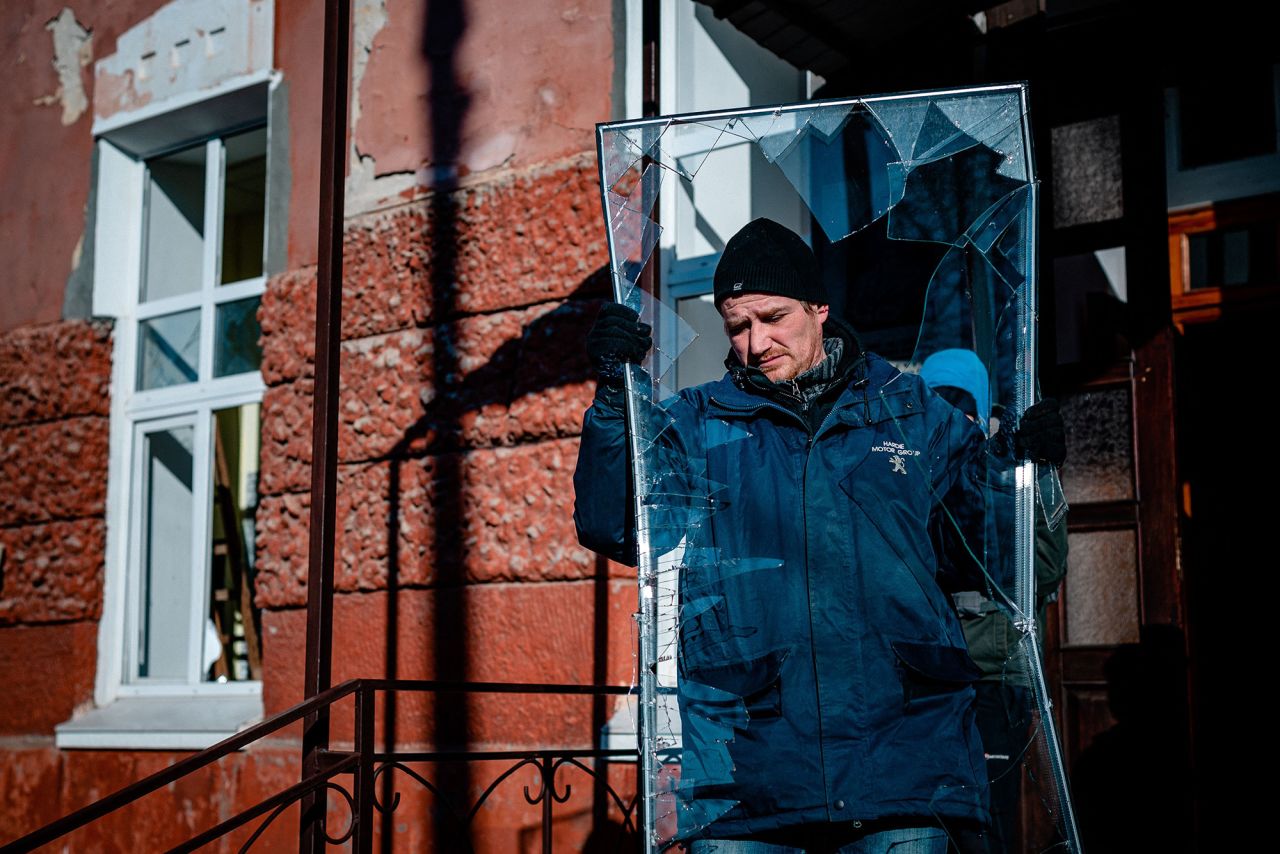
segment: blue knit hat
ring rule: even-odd
[[[920,375],[930,388],[949,387],[958,388],[972,396],[976,406],[980,425],[986,431],[990,415],[990,395],[988,371],[982,361],[973,351],[965,349],[945,349],[930,355],[921,366]]]

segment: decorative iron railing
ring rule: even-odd
[[[375,741],[376,694],[502,694],[554,696],[617,696],[631,693],[628,687],[524,683],[496,683],[358,679],[344,682],[47,825],[0,848],[4,853],[32,851],[57,841],[314,714],[327,711],[349,696],[354,699],[354,736],[352,750],[322,750],[317,771],[168,850],[175,852],[196,851],[258,821],[238,851],[250,851],[285,810],[312,795],[324,804],[331,791],[349,807],[349,820],[340,832],[325,827],[327,809],[302,813],[301,821],[314,823],[313,833],[301,835],[328,845],[347,845],[355,852],[373,852],[378,819],[394,814],[401,804],[401,796],[383,775],[399,774],[435,797],[431,816],[438,832],[449,834],[449,850],[471,851],[471,827],[491,796],[526,767],[537,771],[536,790],[525,784],[522,795],[527,804],[540,807],[540,850],[546,854],[553,851],[553,825],[556,805],[568,802],[573,793],[572,785],[560,783],[561,771],[570,768],[587,775],[620,817],[622,833],[636,834],[638,799],[620,794],[609,782],[608,763],[637,761],[635,749],[565,748],[551,747],[522,750],[445,749],[422,751],[378,750]],[[505,763],[476,799],[461,802],[412,766],[427,763],[435,766],[478,762]]]

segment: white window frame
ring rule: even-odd
[[[200,139],[175,140],[169,147],[135,154],[115,145],[109,132],[97,140],[98,183],[96,200],[94,314],[114,317],[111,418],[106,516],[107,538],[103,612],[99,625],[98,660],[94,697],[96,707],[56,727],[58,747],[196,749],[215,743],[262,715],[261,681],[205,682],[202,659],[210,590],[215,411],[261,402],[266,388],[259,371],[213,378],[214,342],[217,306],[264,294],[271,227],[272,155],[267,109],[280,75],[270,72],[247,75],[210,93],[216,111],[216,97],[261,90],[260,112],[205,137],[205,226],[200,288],[187,293],[142,302],[147,204],[147,160],[200,143]],[[192,553],[193,592],[189,627],[190,657],[186,682],[130,678],[136,671],[141,563],[143,432],[181,424],[194,425],[193,490],[196,504]],[[226,138],[266,125],[267,129],[268,193],[264,222],[264,275],[220,285]],[[197,307],[201,313],[197,380],[179,385],[139,391],[139,334],[143,321]],[[164,123],[169,113],[144,118],[147,123]],[[194,105],[182,103],[187,116]]]
[[[124,452],[131,469],[126,512],[129,529],[125,574],[126,598],[118,646],[122,657],[116,696],[158,696],[242,693],[256,695],[261,693],[261,683],[249,681],[218,683],[204,681],[201,657],[210,583],[210,546],[214,456],[212,434],[214,411],[261,401],[265,389],[260,370],[213,379],[216,310],[220,305],[263,295],[266,276],[220,285],[223,200],[225,177],[225,138],[241,131],[237,130],[205,140],[205,236],[200,289],[141,303],[142,275],[138,276],[133,314],[119,319],[116,324],[129,326],[134,346],[116,354],[132,382],[115,390],[123,400],[123,417],[130,429]],[[194,425],[193,492],[197,505],[192,531],[192,558],[193,590],[206,592],[192,596],[189,631],[190,657],[186,684],[148,679],[131,680],[129,674],[136,672],[140,635],[137,624],[142,606],[138,598],[142,569],[142,435],[170,422]],[[139,359],[137,340],[144,321],[190,309],[200,310],[200,335],[197,381],[149,390],[137,390]],[[140,216],[144,224],[148,215],[145,193],[146,167],[141,171],[145,197]],[[146,249],[142,240],[136,248],[140,258]]]

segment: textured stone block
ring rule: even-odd
[[[333,684],[357,677],[572,684],[631,684],[634,666],[633,616],[637,598],[635,581],[628,579],[593,579],[553,584],[488,584],[448,589],[346,594],[334,598]],[[399,745],[432,745],[440,737],[493,746],[586,745],[593,741],[592,715],[607,717],[615,707],[613,698],[602,699],[594,712],[591,697],[550,698],[546,695],[432,695],[416,692],[400,696],[395,707],[395,738]],[[265,665],[269,674],[265,699],[268,715],[301,700],[307,613],[302,609],[264,612]],[[335,718],[335,738],[351,738],[351,720]],[[385,715],[378,715],[379,738],[387,724]]]
[[[66,321],[44,325],[25,326],[0,334],[0,427],[84,415],[108,416],[110,410],[111,324],[107,322]]]
[[[0,482],[5,486],[0,492],[0,525],[12,525],[52,519],[67,519],[102,514],[104,510],[108,452],[108,419],[99,417],[82,417],[0,429]]]
[[[585,157],[521,173],[506,173],[493,180],[348,220],[345,233],[342,337],[346,341],[440,322],[454,316],[494,312],[578,296],[603,296],[608,290],[606,235],[601,214],[594,159]],[[263,337],[263,376],[269,385],[310,374],[314,357],[315,269],[310,267],[275,276],[268,283],[259,314]]]
[[[260,495],[271,495],[309,490],[312,440],[313,381],[308,377],[287,384],[268,387],[264,395],[262,410],[259,487]]]
[[[554,580],[584,577],[593,571],[594,555],[578,546],[572,519],[572,471],[576,456],[576,441],[559,441],[341,467],[338,485],[336,587],[343,591],[384,589],[393,575],[395,584],[414,586],[468,582]],[[300,494],[266,497],[259,508],[258,602],[265,608],[302,604],[308,547],[308,496]],[[392,540],[397,544],[393,555],[388,549]]]
[[[102,584],[105,550],[105,523],[101,517],[0,529],[0,544],[5,550],[0,574],[0,626],[22,623],[99,619],[102,605]]]
[[[342,385],[339,404],[339,460],[349,462],[458,447],[485,447],[577,435],[594,389],[582,343],[598,308],[596,302],[573,301],[465,318],[438,329],[413,329],[344,342],[342,353]],[[310,488],[312,380],[303,379],[269,388],[264,400],[264,426],[261,491],[265,496]]]

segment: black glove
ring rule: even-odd
[[[1028,459],[1039,464],[1049,464],[1060,468],[1066,457],[1065,425],[1057,401],[1053,399],[1045,399],[1030,407],[1024,412],[1014,438],[1015,451],[1019,459]]]
[[[638,363],[643,360],[652,345],[651,326],[640,321],[636,312],[624,305],[612,302],[603,304],[595,322],[586,339],[586,351],[596,371],[602,380],[615,383],[621,380],[624,362]]]

